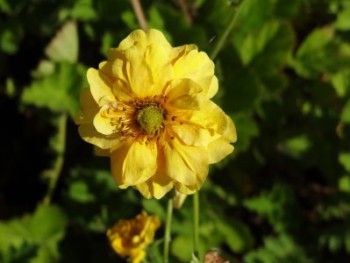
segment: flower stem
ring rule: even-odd
[[[199,258],[199,192],[196,192],[193,196],[193,254],[198,260]]]
[[[242,3],[237,7],[237,8],[233,15],[229,23],[224,32],[220,37],[216,43],[216,44],[210,55],[210,57],[213,61],[214,60],[222,48],[225,42],[231,31],[234,27],[237,21],[238,16],[239,18],[239,13],[241,9]]]
[[[56,140],[56,144],[54,148],[57,156],[53,166],[50,170],[49,177],[48,189],[43,201],[44,204],[50,204],[52,197],[53,194],[57,184],[59,177],[61,173],[64,161],[64,156],[66,140],[66,130],[67,118],[66,114],[62,114],[62,115],[58,117],[57,128],[57,132],[55,142]]]
[[[146,32],[148,27],[147,25],[147,21],[144,14],[142,6],[139,0],[130,0],[135,13],[137,19],[140,26],[142,30]]]
[[[163,262],[166,263],[170,262],[169,261],[169,249],[170,241],[171,235],[170,237],[171,231],[172,216],[173,208],[173,202],[171,198],[168,200],[167,207],[167,211],[166,226],[164,240],[164,258]]]

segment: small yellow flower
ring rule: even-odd
[[[142,214],[137,215],[135,219],[127,220],[121,220],[106,232],[109,239],[111,245],[117,254],[123,257],[127,256],[131,258],[133,263],[137,263],[141,262],[144,258],[146,254],[145,249],[153,240],[156,231],[160,225],[160,219],[156,216],[150,216],[145,212],[140,213]]]
[[[199,52],[195,45],[187,45],[176,47],[171,46],[160,31],[150,30],[146,33],[141,30],[135,30],[121,42],[117,48],[112,48],[108,54],[108,60],[100,63],[98,70],[91,68],[86,72],[90,88],[83,91],[81,97],[81,111],[77,119],[80,135],[84,140],[97,146],[100,154],[110,156],[112,174],[119,188],[135,187],[147,198],[160,198],[173,188],[183,194],[192,194],[200,189],[208,173],[208,165],[220,161],[233,151],[232,143],[236,141],[236,130],[232,121],[211,99],[218,91],[218,81],[214,73],[214,64],[204,52]]]

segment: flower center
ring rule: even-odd
[[[163,126],[164,114],[159,108],[151,107],[146,107],[142,109],[141,109],[137,115],[137,121],[143,131],[147,133],[148,135],[152,135],[156,133]]]

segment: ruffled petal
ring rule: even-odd
[[[199,190],[202,185],[203,182],[200,182],[194,185],[185,185],[180,183],[176,183],[175,186],[176,190],[180,193],[182,194],[189,195],[193,194]]]
[[[192,111],[189,115],[187,121],[198,125],[206,129],[213,135],[222,135],[226,131],[227,127],[227,119],[226,115],[220,107],[210,100],[201,100],[200,109],[199,111]]]
[[[149,199],[152,198],[160,199],[173,188],[173,180],[165,174],[156,173],[153,177],[146,182],[138,185],[136,187],[144,197]]]
[[[151,96],[156,90],[154,81],[152,76],[152,72],[150,68],[147,64],[144,58],[144,52],[141,47],[135,46],[125,51],[126,60],[126,72],[129,85],[131,90],[137,97],[142,98],[147,96]]]
[[[124,184],[123,174],[124,176],[123,168],[124,162],[127,154],[130,148],[130,143],[126,143],[121,147],[112,152],[111,153],[111,157],[110,161],[111,165],[111,169],[112,175],[116,183],[120,188],[124,189],[128,187],[129,185]]]
[[[203,89],[202,94],[208,98],[212,98],[216,94],[218,90],[218,83],[216,78],[214,75],[214,64],[205,52],[198,52],[198,50],[192,50],[187,53],[185,53],[176,60],[173,65],[174,69],[174,78],[188,78],[199,84]],[[186,49],[189,47],[183,47]]]
[[[156,173],[157,167],[157,147],[152,143],[146,144],[135,141],[131,145],[128,151],[123,164],[123,184],[130,186],[135,186],[144,182],[148,180],[152,176]]]
[[[166,167],[166,171],[169,176],[170,177],[177,182],[186,185],[196,185],[204,180],[208,173],[208,154],[205,147],[199,147],[187,146],[180,143],[176,137],[168,142],[164,141],[164,150]]]
[[[165,47],[171,48],[171,46],[161,31],[154,29],[150,29],[146,34],[143,30],[137,29],[139,30],[135,30],[131,33],[119,44],[118,49],[123,50],[129,49],[137,43],[142,42],[146,44],[147,45],[154,43],[156,43]]]
[[[129,34],[126,38],[121,41],[117,49],[124,50],[131,48],[136,43],[142,41],[144,41],[146,37],[146,33],[142,30],[140,29],[136,30],[135,30]]]
[[[183,110],[178,108],[172,112],[176,117],[176,122],[172,125],[171,129],[176,133],[183,143],[187,145],[200,146],[206,146],[213,141],[221,137],[225,132],[227,128],[228,122],[226,119],[227,118],[224,112],[216,104],[202,96],[197,96],[197,104],[199,109],[197,111],[193,106],[193,110]]]
[[[99,68],[102,73],[107,76],[109,76],[112,91],[117,101],[127,101],[133,98],[133,94],[129,86],[127,80],[128,82],[127,77],[125,73],[126,72],[123,68],[124,64],[125,65],[124,61],[120,58],[117,58],[113,61],[103,62],[99,64]]]
[[[89,68],[87,72],[87,77],[90,87],[92,96],[99,106],[102,106],[111,102],[117,101],[116,100],[112,91],[111,86],[112,88],[112,83],[108,77],[107,77],[101,72],[93,68]]]
[[[154,176],[152,176],[149,180],[144,183],[137,185],[136,187],[144,197],[149,198],[154,198],[159,199],[161,198],[168,192],[173,188],[173,180],[166,174],[165,165],[165,159],[163,151],[161,147],[159,148],[158,149],[158,154],[157,163],[158,165],[157,170]]]
[[[179,138],[184,144],[194,146],[206,146],[213,140],[213,136],[211,135],[209,131],[195,124],[182,123],[171,127],[172,130]]]
[[[170,49],[171,47],[170,43],[167,40],[162,32],[158,30],[154,29],[150,29],[147,33],[147,40],[149,44],[154,43],[155,43],[162,46]]]
[[[150,30],[146,33],[141,30],[136,30],[120,43],[119,47],[115,49],[111,49],[108,54],[109,61],[113,61],[112,70],[114,76],[129,84],[132,92],[138,97],[143,97],[162,94],[161,93],[167,82],[173,78],[173,70],[170,61],[170,56],[171,46],[160,31],[156,30]]]
[[[230,143],[234,143],[237,139],[237,135],[235,126],[232,120],[227,116],[226,115],[226,119],[227,123],[226,128],[222,136],[218,139],[212,142],[208,145],[209,161],[210,165],[212,163],[216,163],[220,161],[228,155],[233,152],[234,148]]]
[[[166,85],[173,77],[173,68],[170,62],[169,51],[170,47],[168,46],[161,45],[157,43],[153,43],[146,48],[145,58],[146,62],[150,69],[152,73],[153,83],[154,81],[156,90],[154,90],[155,94],[160,94],[163,90]]]
[[[172,81],[169,85],[166,92],[166,96],[168,97],[167,105],[174,108],[179,109],[184,109],[189,110],[187,109],[197,110],[199,109],[200,101],[201,97],[197,95],[202,91],[201,87],[190,79],[178,79]]]
[[[97,146],[100,148],[105,149],[109,149],[112,151],[117,148],[121,147],[125,142],[125,140],[121,137],[117,135],[107,136],[103,135],[96,131],[92,124],[83,124],[85,125],[80,125],[78,131],[81,137],[87,142]]]

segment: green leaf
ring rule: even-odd
[[[23,246],[30,246],[30,250],[28,253],[32,256],[30,262],[45,263],[52,263],[57,261],[59,257],[58,246],[58,242],[64,237],[67,220],[66,216],[60,208],[56,206],[50,206],[42,205],[37,207],[33,215],[27,215],[20,219],[15,219],[5,222],[0,222],[0,232],[2,233],[0,236],[0,251],[5,254],[10,253],[15,249],[18,253],[22,253]],[[37,247],[38,248],[38,252],[34,254],[29,253]]]
[[[95,196],[91,193],[90,192],[87,185],[84,181],[80,180],[82,181],[76,181],[70,184],[69,190],[68,194],[71,199],[81,203],[87,203],[95,200]]]
[[[158,216],[161,220],[165,222],[166,216],[166,212],[164,207],[158,200],[152,199],[142,199],[142,205],[145,210],[150,214],[154,214]]]
[[[290,138],[283,143],[283,146],[282,146],[287,154],[295,158],[300,158],[304,152],[305,153],[310,147],[310,142],[309,138],[305,135],[302,135],[291,138]]]
[[[38,78],[42,78],[50,75],[54,73],[55,69],[55,63],[49,60],[44,59],[44,60],[39,61],[39,63],[36,69],[32,73],[33,77]]]
[[[242,5],[242,9],[239,15],[237,25],[237,31],[243,33],[252,32],[253,34],[257,32],[268,22],[277,18],[283,20],[290,18],[296,15],[298,12],[299,7],[302,2],[301,0],[292,0],[287,3],[281,1],[269,0],[262,1],[258,0],[244,0]]]
[[[249,148],[251,140],[259,135],[259,130],[257,125],[250,115],[249,114],[239,113],[240,114],[236,114],[232,115],[232,118],[236,126],[238,137],[237,143],[235,143],[235,149],[241,151],[245,151]]]
[[[345,175],[341,177],[340,177],[338,181],[338,189],[341,191],[345,192],[350,193],[350,175]]]
[[[341,116],[341,120],[345,123],[350,123],[350,100],[348,100],[348,101],[345,105],[342,111]]]
[[[235,46],[241,57],[242,61],[245,65],[251,65],[252,68],[260,73],[264,72],[264,74],[269,73],[273,73],[284,64],[285,64],[292,49],[293,41],[293,33],[290,27],[287,23],[281,23],[277,21],[271,21],[261,28],[259,32],[249,34],[239,42],[240,39],[235,37],[233,38]]]
[[[0,262],[5,263],[30,263],[31,259],[37,255],[39,246],[38,245],[30,244],[26,243],[28,242],[24,242],[19,248],[9,247],[11,248],[5,252],[7,253],[0,254]]]
[[[121,18],[122,20],[129,28],[134,29],[138,28],[138,23],[135,16],[134,12],[131,11],[131,10],[127,10],[121,14]]]
[[[192,248],[193,246],[192,241],[192,237],[191,235],[187,236],[183,236],[181,235],[174,238],[171,243],[171,252],[179,259],[184,262],[188,262],[191,257],[192,253]]]
[[[63,25],[63,26],[57,33],[46,48],[45,51],[46,55],[52,60],[56,62],[65,62],[65,61],[73,63],[77,62],[78,56],[78,50],[79,46],[78,39],[77,25],[74,21],[70,21]]]
[[[345,30],[350,30],[350,6],[348,6],[345,8],[339,14],[338,12],[337,18],[334,24],[334,25],[337,30],[342,30],[347,31]]]
[[[277,237],[268,237],[264,239],[264,247],[258,249],[247,254],[244,258],[244,262],[249,263],[297,263],[308,263],[315,262],[308,258],[303,249],[294,242],[291,237],[285,235],[281,235]]]
[[[0,0],[0,10],[4,12],[5,13],[9,13],[11,11],[11,7],[7,1],[8,0]]]
[[[28,223],[28,227],[30,230],[33,239],[39,242],[45,242],[50,240],[57,240],[55,241],[61,240],[64,234],[64,229],[67,223],[67,219],[66,216],[60,208],[56,206],[47,206],[43,205],[38,207]]]
[[[314,77],[322,73],[336,73],[336,72],[350,67],[350,45],[342,41],[335,36],[334,28],[330,27],[323,27],[325,28],[316,29],[307,37],[298,49],[295,60],[293,64],[298,73],[306,77]]]
[[[241,253],[247,251],[253,247],[254,240],[252,234],[249,229],[245,224],[238,220],[231,219],[225,221],[221,220],[216,222],[217,231],[221,233],[225,239],[226,243],[233,252]]]
[[[68,63],[62,63],[57,65],[57,67],[54,73],[43,78],[33,81],[29,87],[23,91],[22,98],[22,102],[26,104],[33,104],[38,107],[45,107],[55,112],[64,112],[68,113],[73,117],[79,109],[79,95],[82,88],[86,85],[85,76],[86,69],[80,65],[72,65]]]
[[[94,6],[93,0],[77,0],[79,1],[74,1],[75,3],[72,9],[71,10],[71,14],[72,18],[73,18],[84,21],[88,21],[96,19],[98,15]]]
[[[350,90],[350,69],[345,69],[339,71],[334,74],[331,75],[331,82],[337,93],[339,97],[343,97],[348,94],[349,94]]]
[[[164,28],[164,20],[160,11],[154,4],[149,10],[149,19],[148,24],[149,28],[153,28],[161,30],[165,29]]]
[[[339,162],[343,165],[344,169],[348,172],[350,172],[350,152],[343,152],[339,154]]]
[[[295,199],[292,190],[288,185],[280,183],[275,183],[273,187],[270,191],[266,191],[262,192],[259,196],[246,200],[244,204],[248,209],[254,211],[260,215],[267,218],[271,226],[278,232],[283,232],[294,229],[298,224],[296,215],[298,210],[295,203]]]
[[[21,26],[17,23],[12,22],[5,24],[0,28],[0,50],[1,50],[5,53],[10,54],[14,54],[17,52],[19,44],[22,39],[23,34]]]

